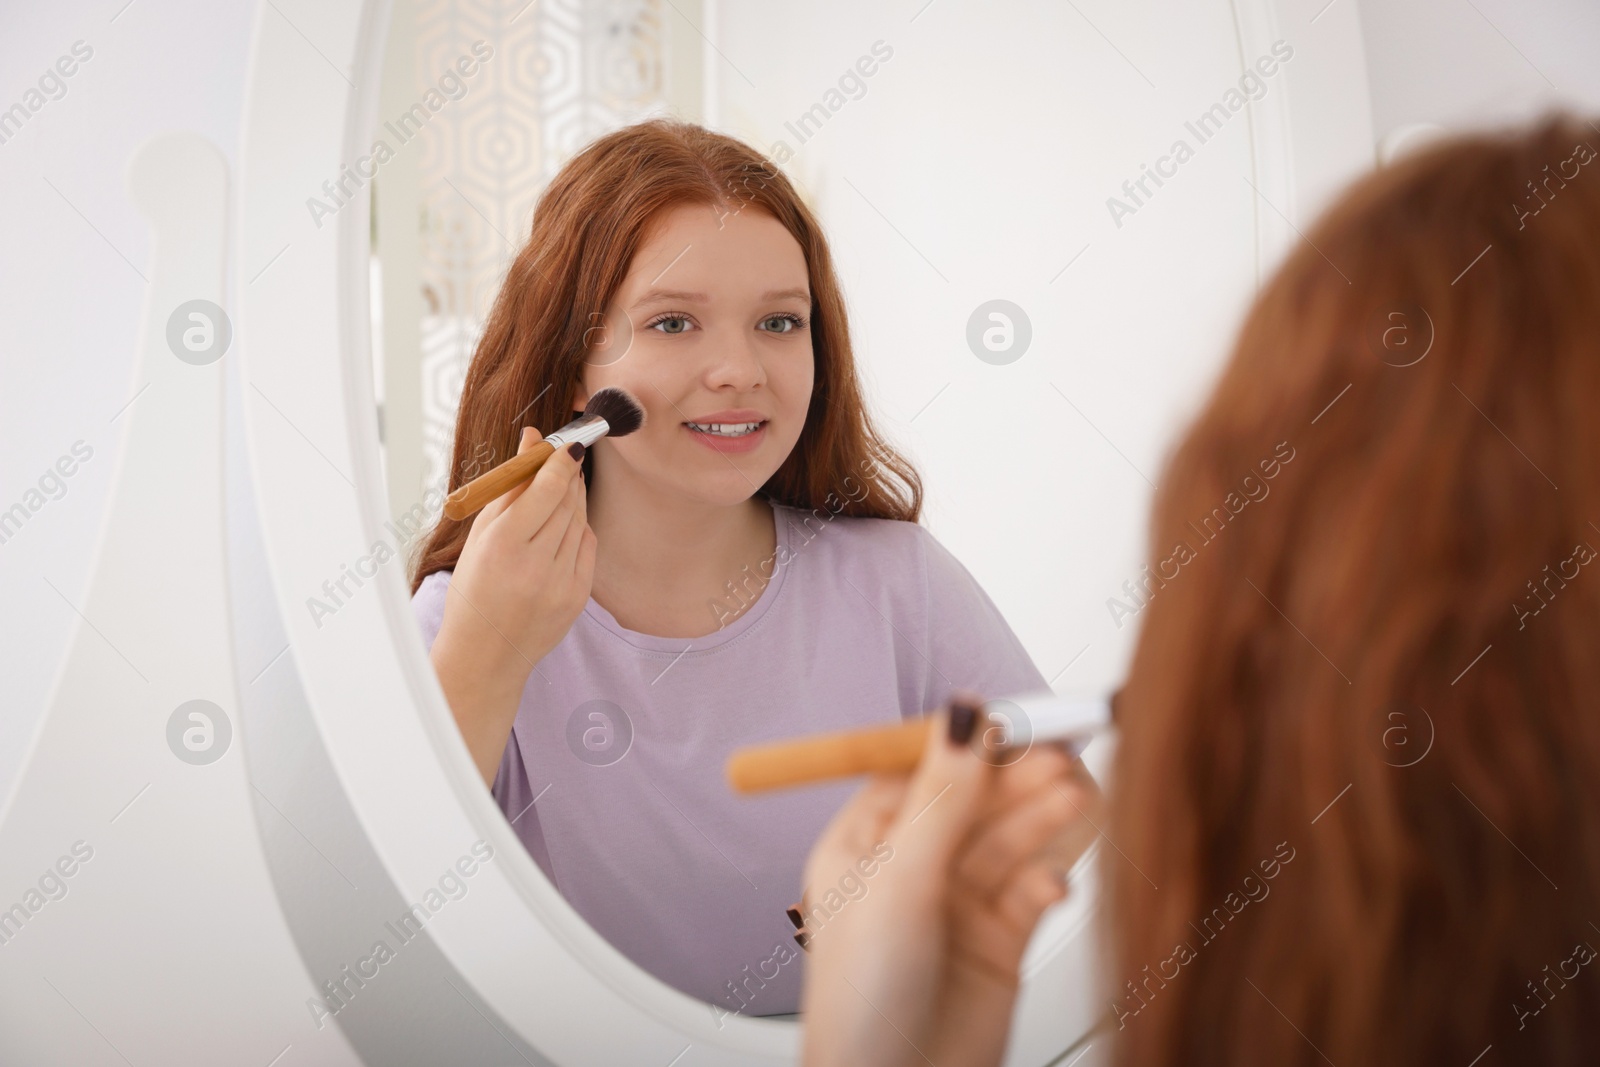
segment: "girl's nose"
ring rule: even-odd
[[[709,348],[710,364],[707,370],[707,384],[713,388],[730,386],[739,391],[747,391],[765,383],[766,377],[765,370],[754,338],[746,336],[743,331],[715,339]]]

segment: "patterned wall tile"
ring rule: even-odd
[[[480,40],[493,47],[493,54],[466,83],[466,94],[448,101],[423,124],[419,135],[421,268],[426,310],[422,324],[424,484],[436,484],[447,468],[462,380],[485,319],[512,257],[526,239],[536,198],[557,169],[584,145],[605,132],[665,109],[663,0],[417,0],[416,49],[419,99]]]

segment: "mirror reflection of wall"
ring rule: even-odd
[[[426,486],[444,486],[462,378],[507,265],[525,239],[535,200],[559,165],[596,135],[667,110],[692,119],[700,114],[700,38],[660,0],[507,4],[486,0],[395,0],[386,52],[376,137],[395,149],[372,181],[374,354],[392,513],[402,517],[418,503]],[[698,16],[699,3],[679,3],[686,18]]]

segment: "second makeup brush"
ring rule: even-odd
[[[826,733],[738,749],[727,760],[726,775],[735,791],[747,794],[872,773],[908,773],[919,764],[931,718],[924,716],[893,724]],[[976,734],[992,760],[1001,765],[1022,757],[1015,751],[1037,743],[1065,741],[1080,745],[1111,724],[1111,702],[1103,698],[1068,698],[1047,691],[984,703]],[[988,733],[998,725],[998,735]]]

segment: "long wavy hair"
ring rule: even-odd
[[[532,424],[547,434],[575,417],[569,402],[580,383],[588,345],[660,212],[685,203],[767,211],[783,225],[803,249],[812,299],[814,386],[804,426],[795,448],[759,492],[778,503],[806,509],[827,508],[833,514],[918,521],[922,497],[920,477],[908,461],[879,437],[865,408],[851,345],[846,307],[821,227],[781,170],[753,149],[735,139],[687,123],[658,119],[620,129],[595,141],[565,165],[539,198],[528,240],[513,262],[467,372],[459,405],[449,481],[450,490],[516,453],[521,427]],[[473,520],[455,521],[441,515],[413,568],[412,593],[428,574],[455,566]],[[847,478],[862,485],[864,492],[845,489]],[[585,475],[593,485],[592,463],[585,459]]]
[[[1113,1026],[1120,1064],[1471,1064],[1493,1046],[1484,1063],[1600,1063],[1600,886],[1600,564],[1590,565],[1600,544],[1600,168],[1596,125],[1557,113],[1523,128],[1450,138],[1363,177],[1307,232],[1253,303],[1219,385],[1162,474],[1152,517],[1147,610],[1119,708],[1120,730],[1108,874],[1114,925]],[[1270,493],[1239,503],[1272,461]]]

